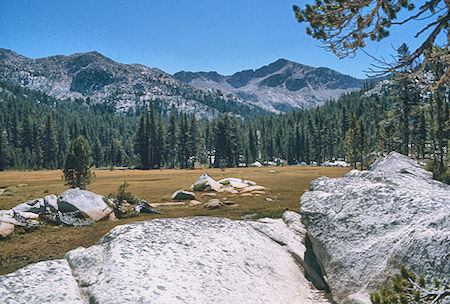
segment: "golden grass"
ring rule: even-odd
[[[97,242],[100,237],[117,225],[138,221],[164,217],[207,216],[226,217],[232,219],[239,219],[242,215],[257,213],[259,217],[266,216],[278,216],[286,209],[298,211],[299,207],[300,196],[309,188],[309,184],[312,180],[321,176],[338,177],[343,176],[349,169],[345,168],[306,167],[268,167],[263,168],[235,168],[222,170],[217,169],[175,170],[154,170],[150,171],[134,170],[119,171],[95,170],[96,178],[87,190],[106,195],[117,190],[118,186],[125,180],[130,184],[128,190],[150,203],[171,201],[170,197],[173,192],[179,189],[187,189],[204,172],[216,180],[227,177],[236,177],[253,180],[270,189],[260,196],[245,197],[229,194],[221,194],[217,196],[239,204],[239,208],[222,207],[218,209],[210,210],[206,209],[201,205],[193,207],[175,206],[158,208],[164,215],[141,214],[137,217],[123,219],[114,222],[105,220],[98,222],[91,226],[75,228],[44,225],[35,230],[26,232],[19,228],[5,240],[0,241],[0,274],[8,273],[33,262],[56,258],[62,258],[66,252],[80,246],[87,247]],[[54,170],[48,171],[8,171],[0,172],[0,188],[22,184],[29,186],[17,188],[17,192],[12,196],[6,196],[0,195],[0,209],[9,209],[22,202],[50,194],[59,194],[67,189],[61,178],[61,171]],[[198,195],[200,201],[206,202],[208,200]],[[266,201],[267,196],[275,200],[272,202]]]

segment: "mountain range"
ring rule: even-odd
[[[199,72],[195,73],[182,71],[173,75],[178,79],[198,88],[210,88],[222,91],[251,102],[271,112],[278,113],[300,108],[309,108],[323,104],[326,100],[335,99],[346,93],[362,88],[366,81],[348,76],[328,68],[317,68],[283,59],[279,60],[255,70],[244,70],[229,76],[224,76],[214,72]]]
[[[309,108],[323,104],[326,100],[338,98],[341,94],[360,89],[367,81],[341,74],[328,68],[317,68],[282,59],[255,70],[244,70],[229,76],[224,76],[214,72],[191,72],[181,71],[172,76],[157,68],[150,68],[140,64],[124,64],[116,62],[95,51],[67,56],[60,55],[34,59],[27,58],[9,50],[0,48],[0,80],[43,92],[59,99],[82,99],[92,102],[105,102],[112,106],[120,113],[133,113],[137,108],[147,106],[151,100],[159,111],[175,110],[195,114],[199,117],[213,117],[220,113],[231,112],[242,117],[253,117],[268,113],[281,113],[300,108]]]
[[[205,88],[199,89],[187,84],[156,68],[151,68],[138,64],[124,64],[116,62],[97,52],[79,53],[68,56],[60,55],[34,59],[27,58],[9,50],[0,49],[0,81],[20,85],[27,88],[40,91],[59,99],[84,99],[90,102],[102,102],[110,104],[119,113],[129,113],[152,102],[159,111],[169,111],[173,109],[188,113],[194,113],[200,118],[206,117],[211,118],[220,113],[231,112],[243,117],[257,116],[268,112],[249,102],[231,95],[227,95],[219,91]]]

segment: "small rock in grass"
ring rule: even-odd
[[[211,200],[204,205],[205,208],[211,209],[215,209],[219,208],[222,204],[219,199],[214,199],[212,200]]]
[[[266,201],[272,202],[275,200],[271,198],[266,198]]]
[[[248,187],[249,185],[245,183],[241,182],[234,181],[230,181],[230,186],[237,189],[242,189]]]
[[[242,190],[241,193],[256,191],[259,191],[266,190],[266,187],[257,185],[253,186],[250,186]]]
[[[254,186],[258,184],[254,181],[248,180],[244,180],[244,183],[249,184],[247,185]]]
[[[189,204],[190,207],[200,205],[202,204],[202,202],[195,200],[191,200]]]
[[[117,217],[116,217],[114,212],[111,212],[109,215],[109,220],[114,221],[118,221]]]
[[[250,193],[255,194],[265,194],[265,192],[263,191],[253,191]]]
[[[194,200],[195,198],[195,194],[192,192],[180,190],[179,190],[175,192],[174,192],[171,198],[175,200]]]
[[[14,219],[9,215],[9,211],[0,211],[0,238],[4,238],[6,237],[14,231],[14,229],[15,225],[12,223]]]
[[[163,213],[158,211],[155,209],[144,200],[140,200],[142,201],[135,207],[135,211],[141,213],[159,214],[163,214]]]
[[[239,196],[244,197],[249,197],[253,195],[250,193],[244,193]]]

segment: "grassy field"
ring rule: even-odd
[[[25,231],[19,228],[6,239],[0,241],[0,274],[8,273],[26,265],[38,261],[63,257],[66,252],[80,246],[87,247],[97,242],[99,238],[115,226],[131,222],[164,217],[209,216],[226,217],[232,219],[239,219],[246,214],[257,214],[257,217],[279,217],[286,208],[298,212],[300,196],[308,190],[309,184],[312,180],[321,176],[338,177],[343,176],[350,169],[344,168],[310,167],[278,167],[266,168],[253,168],[177,170],[155,170],[151,171],[131,170],[121,171],[95,170],[96,178],[87,190],[106,195],[117,190],[118,186],[125,180],[131,185],[128,190],[150,203],[171,202],[170,195],[178,189],[187,189],[204,172],[216,180],[227,177],[235,177],[253,180],[259,184],[265,186],[269,189],[260,196],[245,197],[229,194],[221,194],[217,196],[239,204],[237,208],[223,207],[213,210],[205,209],[202,205],[191,207],[180,206],[164,207],[157,208],[165,215],[142,214],[137,217],[112,221],[106,220],[98,222],[91,226],[75,228],[44,225],[32,231]],[[21,185],[13,196],[0,195],[0,209],[9,209],[25,201],[51,194],[59,194],[67,189],[61,178],[61,171],[8,171],[0,172],[0,189],[8,187]],[[206,202],[208,200],[198,195],[200,201]],[[273,198],[273,202],[266,201],[266,198]]]

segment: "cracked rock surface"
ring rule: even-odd
[[[329,287],[336,303],[370,303],[369,293],[375,291],[391,276],[399,271],[399,266],[403,264],[414,272],[442,280],[448,278],[450,243],[450,186],[432,179],[430,173],[426,171],[414,161],[399,153],[392,152],[385,158],[378,159],[367,171],[351,171],[342,178],[333,178],[321,177],[312,182],[310,188],[301,198],[301,215],[318,260],[326,274]]]
[[[48,303],[50,298],[53,303],[311,303],[329,303],[322,292],[316,290],[304,275],[301,261],[306,249],[303,243],[305,231],[298,214],[287,211],[281,220],[265,219],[258,222],[236,221],[221,218],[203,217],[168,219],[160,219],[117,226],[100,239],[98,243],[88,248],[78,248],[67,253],[65,259],[36,263],[4,276],[0,276],[0,303]]]

